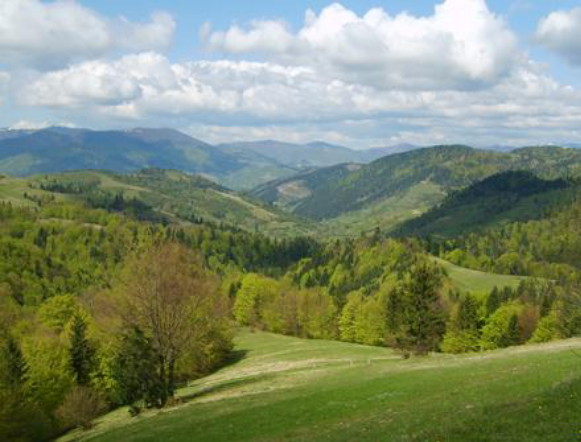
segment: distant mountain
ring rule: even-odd
[[[343,163],[368,162],[384,155],[387,151],[378,149],[359,151],[322,142],[315,142],[303,145],[273,141],[231,143],[214,146],[172,129],[138,128],[126,131],[97,131],[85,129],[58,127],[36,130],[0,130],[0,172],[16,176],[23,176],[39,173],[53,173],[69,170],[92,169],[104,169],[119,172],[128,172],[150,167],[181,170],[186,172],[203,174],[229,187],[236,189],[248,189],[269,181],[293,175],[301,171]]]
[[[527,170],[537,173],[547,179],[581,174],[581,151],[554,147],[534,147],[518,149],[510,153],[504,153],[473,149],[467,146],[435,146],[387,156],[343,174],[334,173],[334,169],[321,169],[313,172],[308,181],[303,180],[301,175],[265,184],[250,193],[289,210],[296,214],[318,220],[355,224],[362,230],[379,226],[390,230],[398,223],[417,216],[434,206],[452,191],[461,189],[494,174],[510,170]],[[295,197],[289,201],[288,189],[298,188],[302,191],[294,193]],[[388,219],[384,216],[386,212],[392,212]]]
[[[440,204],[419,217],[405,222],[397,230],[398,235],[411,236],[421,236],[432,235],[442,237],[452,237],[507,222],[526,221],[539,218],[545,214],[549,208],[553,208],[557,205],[571,202],[574,192],[570,192],[574,185],[565,179],[545,180],[527,171],[507,171],[486,178],[459,191],[450,193]]]
[[[306,144],[297,144],[287,143],[271,140],[263,141],[230,143],[216,146],[227,153],[237,155],[247,155],[250,153],[257,154],[276,162],[277,164],[296,169],[331,166],[341,163],[360,162],[365,162],[369,161],[366,151],[357,151],[341,146],[334,145],[322,142],[314,142]]]
[[[57,127],[38,130],[8,130],[0,131],[0,172],[16,176],[24,176],[39,173],[54,173],[68,170],[99,169],[121,172],[129,172],[148,167],[181,170],[190,173],[202,174],[234,188],[251,187],[266,181],[295,173],[295,169],[277,163],[265,157],[248,158],[243,155],[234,155],[177,131],[170,129],[147,129],[141,128],[125,131],[98,131]]]
[[[385,156],[401,153],[407,152],[422,148],[419,146],[407,143],[402,143],[386,147],[378,147],[372,148],[362,151],[363,154],[369,162]]]
[[[0,139],[0,171],[15,175],[24,175],[82,169],[105,169],[117,171],[130,171],[150,166],[165,168],[178,168],[185,171],[211,174],[222,174],[239,169],[240,165],[236,158],[229,156],[207,144],[173,130],[161,130],[139,129],[128,131],[95,131],[83,129],[55,128],[48,128],[32,132],[18,131],[16,136]]]

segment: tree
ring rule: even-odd
[[[69,353],[70,357],[70,364],[77,384],[83,386],[89,385],[90,379],[90,375],[93,367],[95,352],[93,345],[88,339],[86,335],[86,330],[87,326],[85,321],[80,314],[76,314],[72,321],[70,343]]]
[[[6,340],[1,352],[2,369],[0,373],[2,377],[1,381],[4,386],[12,390],[19,389],[24,383],[27,376],[28,367],[18,343],[13,336],[9,335]]]
[[[479,317],[478,310],[479,306],[476,300],[470,295],[466,295],[460,299],[455,309],[454,309],[447,327],[447,331],[442,344],[442,350],[451,353],[459,353],[478,350],[479,344]]]
[[[403,323],[397,339],[397,346],[406,351],[411,350],[418,354],[423,354],[437,349],[445,329],[445,312],[441,300],[440,291],[442,284],[441,270],[434,264],[426,261],[413,266],[404,284],[403,290],[405,305]]]
[[[495,349],[501,347],[505,347],[518,344],[519,335],[518,318],[524,307],[522,304],[515,302],[502,305],[498,310],[488,318],[486,323],[482,330],[481,343],[481,347],[485,350]]]
[[[122,277],[120,307],[120,312],[123,320],[127,327],[136,327],[150,339],[157,358],[156,371],[161,386],[160,405],[165,405],[168,398],[173,396],[175,389],[176,365],[201,327],[208,331],[207,322],[217,318],[216,306],[221,300],[217,282],[203,266],[201,258],[179,244],[173,243],[162,243],[153,246],[148,250],[132,259],[128,264]]]
[[[141,400],[146,407],[159,406],[159,401],[162,396],[161,392],[163,387],[157,374],[157,356],[150,339],[137,327],[133,326],[123,334],[114,367],[114,377],[119,386],[120,400],[122,404],[130,405],[132,414],[137,414],[141,408],[135,404]]]

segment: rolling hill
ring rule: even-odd
[[[289,236],[309,234],[316,228],[313,224],[268,206],[258,200],[254,200],[230,190],[199,175],[191,175],[175,170],[145,169],[134,173],[122,174],[113,172],[88,170],[63,172],[59,174],[39,175],[27,178],[18,178],[8,177],[0,178],[0,200],[9,202],[14,205],[22,205],[35,206],[39,201],[50,199],[64,200],[73,199],[93,201],[108,200],[117,195],[122,195],[125,200],[135,199],[161,216],[169,217],[179,222],[209,222],[252,231],[260,231],[268,235]]]
[[[389,231],[400,222],[418,216],[443,200],[446,195],[492,175],[509,170],[526,170],[534,172],[546,179],[581,175],[581,150],[552,147],[534,147],[518,149],[510,153],[477,150],[466,146],[435,146],[380,158],[372,163],[358,167],[345,173],[336,173],[336,168],[315,170],[307,179],[302,175],[265,184],[253,190],[251,194],[299,215],[318,220],[324,220],[332,228],[339,224],[356,223],[361,230],[369,230],[377,226]],[[292,198],[288,198],[288,189],[299,189]],[[388,217],[383,216],[388,212],[392,214]]]
[[[221,441],[240,440],[370,440],[431,440],[464,441],[468,440],[547,441],[575,440],[579,431],[578,416],[581,411],[578,399],[581,389],[578,374],[580,340],[576,339],[467,355],[435,355],[405,360],[391,349],[328,341],[299,339],[260,332],[246,332],[237,337],[233,364],[212,375],[194,382],[178,392],[181,405],[162,411],[151,411],[137,418],[130,418],[126,408],[118,409],[98,419],[94,428],[86,432],[77,430],[61,438],[61,442],[76,440],[106,441],[203,440]]]

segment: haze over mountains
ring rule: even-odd
[[[83,169],[103,169],[121,172],[128,172],[147,167],[178,169],[186,172],[204,174],[231,188],[247,189],[264,182],[292,175],[304,169],[354,162],[365,163],[385,155],[390,149],[374,149],[359,151],[340,146],[319,142],[302,145],[272,141],[233,143],[214,146],[172,129],[149,129],[141,128],[125,131],[99,131],[58,127],[36,130],[7,130],[0,132],[0,172],[18,176]],[[395,147],[398,151],[404,148],[412,149],[416,146]]]

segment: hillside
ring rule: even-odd
[[[50,175],[39,175],[28,178],[0,178],[0,200],[8,201],[16,205],[35,206],[39,201],[52,199],[63,200],[88,200],[97,205],[107,203],[116,195],[122,195],[126,201],[137,200],[144,204],[144,209],[151,208],[160,216],[170,217],[179,222],[207,222],[283,236],[291,236],[309,233],[313,227],[307,222],[302,221],[228,189],[198,175],[190,175],[175,170],[145,169],[136,173],[124,174],[102,171],[74,171]]]
[[[104,441],[183,440],[312,440],[314,435],[325,440],[442,440],[450,441],[483,440],[531,441],[573,440],[578,432],[578,417],[581,410],[578,398],[581,388],[578,376],[579,357],[576,352],[581,346],[579,339],[459,356],[436,355],[405,360],[391,350],[337,342],[304,340],[258,332],[243,332],[236,340],[235,352],[237,359],[233,364],[208,377],[193,382],[178,393],[184,404],[162,412],[152,411],[139,418],[130,418],[126,408],[119,409],[99,419],[94,429],[84,433],[76,431],[60,439],[61,441],[80,440]]]
[[[419,215],[441,201],[451,191],[458,190],[494,174],[510,170],[526,170],[534,172],[547,179],[572,175],[577,176],[581,173],[581,151],[554,147],[535,147],[518,149],[510,153],[506,153],[476,150],[466,146],[436,146],[384,157],[345,174],[334,174],[325,169],[316,170],[307,182],[300,176],[266,184],[254,190],[251,194],[291,210],[296,214],[319,220],[330,220],[331,225],[340,224],[348,216],[351,223],[360,221],[361,230],[369,230],[377,226],[389,230],[402,221]],[[295,186],[298,180],[302,190],[294,199],[289,207],[285,189]],[[380,206],[393,208],[392,216],[387,220],[381,216],[386,210],[375,209]],[[415,209],[410,210],[409,200],[414,200]],[[309,186],[312,181],[315,185]]]
[[[547,180],[539,178],[530,172],[520,171],[509,171],[494,175],[458,191],[449,194],[442,203],[420,216],[404,223],[396,231],[398,235],[417,236],[431,235],[449,237],[480,230],[486,227],[514,221],[525,221],[540,218],[552,208],[571,202],[574,193],[573,184],[563,179]]]

